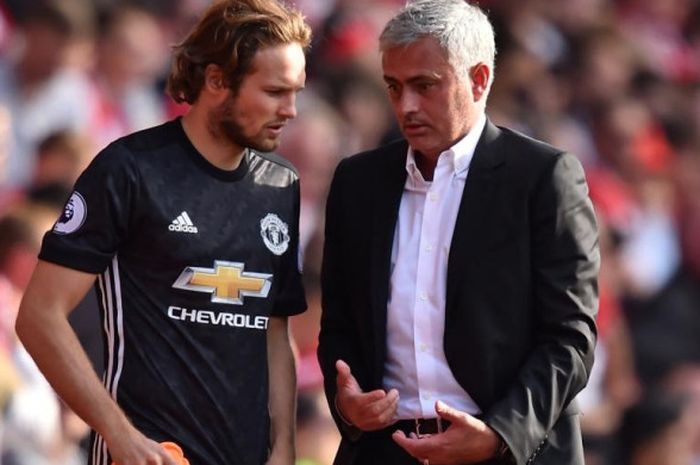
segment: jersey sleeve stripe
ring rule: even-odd
[[[107,368],[103,376],[103,383],[113,399],[116,401],[119,381],[123,366],[124,356],[123,311],[118,259],[115,255],[111,264],[98,278],[98,284],[101,296],[101,302],[103,309],[103,328],[105,332],[107,343]],[[96,432],[92,450],[92,465],[109,465],[109,456],[104,439]]]
[[[99,280],[100,290],[102,295],[103,317],[103,328],[105,332],[107,343],[107,365],[105,373],[103,375],[103,383],[109,392],[111,384],[111,380],[113,372],[114,358],[114,334],[112,322],[112,297],[110,271],[109,266],[100,277]]]
[[[113,275],[115,287],[115,292],[116,308],[117,312],[116,317],[118,341],[118,349],[117,368],[112,389],[112,395],[115,401],[117,400],[117,390],[122,371],[124,359],[124,342],[123,319],[123,312],[121,286],[119,271],[118,255],[113,258]]]

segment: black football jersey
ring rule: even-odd
[[[286,161],[274,155],[247,150],[239,167],[233,171],[220,170],[206,161],[190,143],[179,119],[117,140],[102,151],[81,176],[56,225],[44,238],[40,259],[98,275],[97,284],[106,345],[104,385],[139,430],[156,441],[173,441],[181,445],[191,465],[260,465],[266,461],[269,443],[268,386],[266,331],[269,316],[293,315],[306,309],[298,257],[299,186],[297,173]],[[111,459],[102,438],[95,434],[90,464],[110,465]]]

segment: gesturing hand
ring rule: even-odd
[[[365,431],[372,431],[382,429],[392,424],[398,404],[399,395],[397,390],[391,389],[388,393],[380,389],[364,393],[352,374],[349,366],[342,360],[336,361],[337,377],[336,381],[337,385],[336,404],[343,418],[359,429]]]
[[[438,401],[435,406],[437,414],[443,419],[451,423],[448,429],[441,433],[423,436],[419,438],[413,433],[408,437],[401,431],[395,431],[392,436],[394,441],[411,455],[420,461],[432,465],[453,465],[478,463],[492,458],[497,451],[500,441],[499,437],[490,427],[480,420],[466,413],[448,406],[442,402]]]

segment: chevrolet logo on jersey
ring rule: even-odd
[[[267,297],[271,284],[272,274],[244,272],[244,263],[222,261],[216,260],[213,269],[200,267],[186,267],[172,286],[175,288],[199,292],[211,293],[211,302],[229,304],[242,305],[244,297],[258,297],[263,298]]]

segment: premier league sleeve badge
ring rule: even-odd
[[[74,232],[82,226],[87,216],[87,208],[86,203],[81,194],[76,191],[74,191],[66,203],[62,215],[55,224],[53,228],[53,231],[58,234],[69,234]]]

